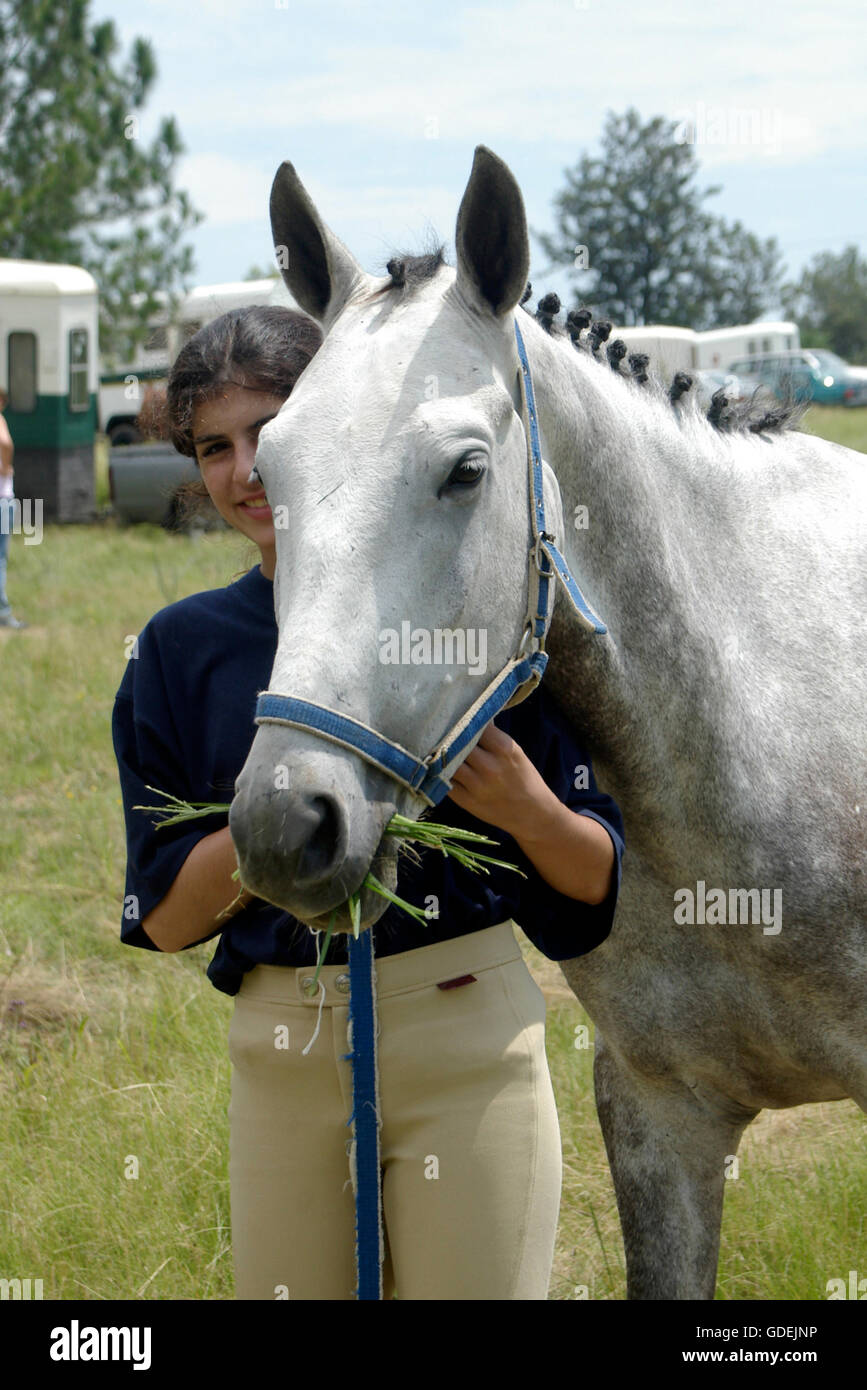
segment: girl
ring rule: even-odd
[[[346,1158],[352,1097],[346,1033],[349,983],[345,935],[333,939],[322,972],[322,1024],[311,1046],[320,998],[306,991],[317,953],[312,932],[277,907],[237,891],[235,854],[227,825],[208,819],[160,830],[134,805],[154,802],[146,784],[190,800],[229,800],[253,739],[256,694],[267,687],[276,650],[274,525],[261,483],[250,481],[259,429],[276,414],[322,339],[316,324],[293,310],[257,307],[230,312],[203,328],[181,351],[171,372],[166,401],[175,446],[198,461],[203,488],[227,523],[255,543],[261,561],[229,586],[191,596],[158,612],[145,626],[116,696],[112,725],[126,820],[128,856],[122,941],[140,947],[174,952],[220,935],[207,976],[236,1002],[231,1026],[230,1183],[236,1294],[241,1299],[351,1299],[354,1294],[354,1201]],[[599,945],[610,932],[620,881],[623,832],[619,809],[595,785],[588,755],[553,700],[541,688],[490,723],[436,811],[436,819],[491,835],[526,878],[502,869],[481,877],[434,852],[399,867],[397,893],[430,914],[424,927],[392,905],[375,926],[385,1241],[384,1296],[405,1299],[546,1299],[562,1189],[560,1134],[545,1050],[545,1000],[523,962],[512,920],[551,960],[571,959]]]
[[[15,516],[13,456],[14,446],[4,414],[8,399],[5,389],[0,386],[0,626],[16,629],[26,628],[28,624],[13,615],[6,593],[5,587],[9,538],[13,531]]]

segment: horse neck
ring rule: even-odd
[[[550,688],[586,732],[598,764],[607,767],[609,785],[636,788],[636,768],[655,769],[653,785],[659,790],[659,767],[669,759],[679,737],[673,705],[666,707],[666,692],[694,688],[694,672],[713,626],[700,605],[692,577],[707,567],[700,549],[709,535],[701,514],[709,500],[694,484],[702,446],[712,453],[714,442],[683,436],[672,411],[640,396],[638,386],[621,380],[563,339],[553,339],[531,320],[524,329],[546,456],[559,482],[565,525],[561,548],[589,603],[608,625],[609,639],[590,634],[559,595],[551,635]],[[587,508],[586,529],[580,511]]]
[[[562,541],[568,555],[593,591],[587,595],[591,605],[606,603],[610,614],[628,625],[635,605],[628,581],[651,565],[654,582],[668,590],[676,589],[668,545],[671,507],[691,502],[684,464],[688,449],[672,415],[639,394],[640,388],[621,379],[563,339],[553,339],[532,323],[527,338],[544,449],[560,486],[566,527]],[[575,508],[587,508],[586,526]],[[611,560],[616,556],[617,574],[612,571]]]

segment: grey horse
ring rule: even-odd
[[[605,329],[572,320],[567,331],[520,308],[530,267],[523,198],[507,166],[479,146],[457,220],[455,269],[435,255],[390,261],[386,277],[368,276],[323,222],[290,163],[280,166],[272,192],[272,229],[285,280],[299,304],[325,325],[326,340],[281,412],[262,432],[256,462],[276,519],[279,644],[270,686],[353,716],[423,756],[466,709],[489,677],[416,665],[382,667],[378,634],[407,618],[425,628],[485,627],[493,670],[514,652],[526,617],[528,535],[526,442],[517,407],[516,313],[532,367],[543,443],[549,526],[607,634],[592,634],[560,596],[554,607],[545,680],[590,747],[599,783],[621,805],[628,843],[621,895],[611,936],[587,956],[560,963],[566,979],[595,1024],[594,1088],[625,1240],[629,1299],[711,1299],[714,1294],[726,1166],[759,1110],[849,1098],[867,1109],[867,943],[863,915],[865,472],[863,455],[794,431],[781,410],[731,405],[718,393],[707,418],[683,378],[669,391],[604,347]],[[418,817],[421,799],[346,749],[298,728],[262,723],[238,782],[230,819],[245,885],[319,928],[371,867],[395,879],[383,829],[394,810]],[[380,916],[382,900],[364,894],[363,926]],[[468,458],[482,486],[457,486]]]

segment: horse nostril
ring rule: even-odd
[[[295,882],[300,886],[306,883],[316,883],[329,876],[336,859],[341,857],[340,819],[336,804],[330,797],[321,796],[312,799],[308,804],[310,815],[318,817],[318,822],[301,849]]]

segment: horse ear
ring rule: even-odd
[[[321,323],[329,325],[343,307],[353,290],[365,278],[365,273],[348,250],[323,222],[291,163],[284,160],[275,175],[270,196],[270,214],[275,250],[284,281],[300,307]]]
[[[526,288],[529,272],[529,245],[525,210],[521,192],[510,170],[492,151],[481,145],[476,148],[470,178],[459,209],[456,226],[457,284],[463,292],[499,317],[513,309],[519,302]]]

